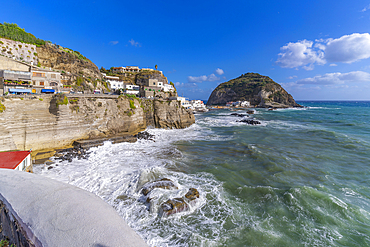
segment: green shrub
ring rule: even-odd
[[[136,109],[135,104],[134,106],[134,101],[132,100],[130,100],[130,108],[132,109]]]
[[[0,101],[0,113],[4,112],[6,108]]]
[[[41,101],[43,101],[43,99],[41,98],[38,99]]]
[[[58,107],[60,105],[67,105],[68,103],[68,99],[65,95],[62,95],[58,96],[58,97],[56,101],[56,106]]]

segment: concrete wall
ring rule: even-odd
[[[14,244],[19,247],[24,246],[94,246],[96,247],[107,246],[113,247],[117,246],[147,246],[145,242],[131,229],[112,207],[95,195],[91,193],[73,186],[51,179],[34,174],[6,169],[0,169],[0,239],[8,238],[11,245]]]
[[[29,71],[30,69],[30,65],[25,64],[3,56],[0,56],[0,69],[3,70],[7,70],[24,71]]]

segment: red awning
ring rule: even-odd
[[[32,152],[30,151],[14,151],[12,152],[0,152],[0,168],[10,169],[14,169]]]

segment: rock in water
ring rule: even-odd
[[[221,84],[213,91],[208,100],[207,105],[224,105],[228,102],[233,101],[249,101],[251,105],[264,108],[273,107],[281,108],[296,107],[303,107],[296,103],[292,96],[288,93],[277,83],[268,77],[260,75],[256,73],[246,73],[237,78]]]
[[[191,207],[188,205],[194,205],[199,197],[199,192],[194,188],[190,188],[188,192],[186,193],[185,198],[176,198],[167,200],[166,202],[161,205],[160,211],[160,215],[164,216],[168,216],[177,213],[185,211],[189,209]]]
[[[195,199],[199,198],[199,192],[194,188],[190,188],[186,195],[185,194],[185,198],[189,200],[190,201],[197,200]]]
[[[231,113],[231,115],[241,117],[245,117],[249,115],[236,113]]]
[[[236,121],[237,122],[242,122],[246,123],[250,125],[256,125],[261,124],[261,122],[256,120],[250,119],[242,119],[244,120]]]
[[[146,197],[153,189],[158,188],[171,190],[172,189],[178,189],[178,187],[174,184],[172,180],[165,178],[162,179],[157,181],[151,182],[145,184],[142,190],[142,192]]]

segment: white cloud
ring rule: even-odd
[[[338,39],[334,39],[328,42],[326,46],[325,53],[325,58],[330,62],[335,62],[352,63],[362,59],[366,59],[370,57],[370,34],[368,33],[360,34],[356,33],[349,35],[344,35]]]
[[[356,33],[349,35],[345,35],[337,39],[315,40],[315,42],[307,40],[299,41],[295,43],[291,42],[280,48],[281,52],[277,61],[280,66],[284,68],[297,68],[301,67],[307,70],[312,70],[316,64],[321,65],[325,64],[328,62],[335,63],[339,62],[346,63],[352,63],[359,60],[370,58],[370,33],[364,33],[362,34]]]
[[[218,68],[215,70],[215,72],[217,75],[221,75],[225,73],[224,72],[222,69]]]
[[[204,75],[200,76],[188,76],[188,81],[194,83],[201,83],[205,81],[211,81],[209,82],[216,81],[220,80],[220,78],[215,75],[216,74],[213,74],[213,73],[208,76]]]
[[[330,64],[329,66],[333,67],[337,66],[337,64]]]
[[[319,84],[324,85],[339,84],[343,84],[347,82],[370,82],[370,74],[366,72],[360,71],[352,71],[354,72],[344,73],[339,73],[341,72],[333,73],[329,73],[322,75],[318,75],[314,77],[300,80],[297,81],[297,84]]]
[[[296,75],[292,76],[289,76],[288,79],[293,79],[297,77]]]
[[[116,45],[120,42],[118,41],[110,41],[109,44],[112,45]]]
[[[325,64],[324,56],[323,51],[317,48],[318,47],[313,47],[313,41],[304,40],[294,43],[291,42],[284,46],[280,48],[282,52],[278,54],[280,56],[277,61],[280,66],[284,68],[294,68],[302,66],[306,66],[304,68],[310,71],[314,63],[321,64]]]
[[[128,41],[131,45],[137,47],[141,47],[141,44],[140,43],[135,41],[135,40],[132,39]]]
[[[370,4],[368,5],[363,9],[362,8],[361,12],[364,12],[370,9]]]

